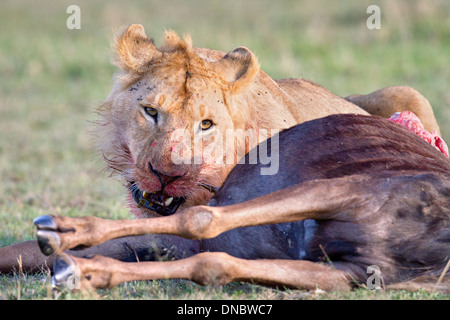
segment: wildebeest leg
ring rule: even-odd
[[[68,250],[67,253],[73,256],[87,258],[100,255],[128,262],[164,259],[178,259],[183,258],[192,254],[198,252],[198,244],[193,241],[170,235],[142,235],[140,236],[119,238],[110,240],[93,247],[80,250]],[[28,273],[39,271],[45,269],[52,269],[55,258],[55,255],[46,256],[41,251],[37,241],[27,241],[0,248],[0,272],[5,274],[20,271]]]
[[[240,227],[298,221],[306,219],[332,219],[337,217],[341,220],[355,219],[355,215],[373,212],[388,196],[390,187],[384,183],[384,178],[379,181],[363,175],[355,175],[339,178],[310,181],[248,201],[228,206],[221,207],[201,206],[192,207],[172,216],[147,219],[131,220],[106,220],[94,217],[73,218],[58,216],[39,216],[35,221],[38,231],[38,239],[44,253],[49,254],[80,246],[86,247],[96,245],[110,239],[133,235],[152,234],[171,234],[190,239],[205,239],[212,238],[226,231]]]
[[[49,237],[63,246],[70,246],[72,241],[78,244],[94,243],[105,238],[110,230],[115,237],[123,232],[138,234],[146,232],[153,233],[171,233],[194,239],[214,237],[222,232],[238,227],[295,221],[305,219],[326,219],[355,220],[360,215],[369,214],[379,209],[389,193],[390,185],[383,179],[370,179],[370,177],[354,175],[341,178],[310,181],[245,202],[223,207],[198,206],[190,208],[172,216],[134,221],[109,221],[103,225],[101,220],[83,220],[71,225],[69,220],[54,217],[52,221],[56,231]],[[350,266],[340,266],[335,269],[308,261],[274,260],[245,260],[232,257],[224,253],[204,253],[183,260],[164,262],[131,264],[96,256],[92,260],[67,257],[55,264],[55,283],[63,286],[74,274],[79,276],[84,287],[106,287],[113,286],[121,282],[141,279],[182,278],[189,279],[202,284],[222,284],[231,281],[250,281],[266,284],[312,289],[318,286],[324,289],[342,288],[349,287]],[[100,237],[93,236],[98,230]],[[110,229],[103,233],[105,227]]]
[[[192,239],[211,238],[225,231],[239,227],[255,225],[289,222],[305,219],[331,219],[339,215],[339,219],[353,219],[355,214],[371,212],[370,206],[375,207],[380,205],[381,195],[390,193],[386,187],[374,180],[363,176],[350,176],[348,177],[325,180],[314,180],[249,201],[225,207],[214,207],[202,206],[190,208],[173,216],[141,220],[112,221],[95,218],[76,218],[44,216],[36,221],[41,248],[47,254],[57,251],[58,252],[81,245],[87,246],[96,245],[113,238],[119,238],[128,235],[135,235],[165,233],[177,235]],[[73,255],[79,256],[104,255],[122,260],[130,254],[130,250],[124,249],[122,238],[96,247],[89,250],[73,251]],[[51,263],[37,252],[35,243],[29,242],[24,251],[20,244],[13,248],[16,253],[29,252],[22,261],[27,265],[33,267]],[[136,245],[130,241],[132,247],[148,249],[148,242],[140,242],[136,240],[140,244]],[[9,266],[17,264],[17,258],[6,262]],[[9,260],[18,254],[7,254]],[[12,268],[8,267],[2,271],[7,272]],[[379,188],[385,188],[384,193],[380,192]],[[9,251],[8,247],[1,249]],[[352,210],[342,210],[346,208]],[[196,250],[186,250],[192,252]]]
[[[27,241],[0,248],[0,273],[6,274],[16,271],[31,272],[35,272],[53,265],[54,257],[44,255],[39,248],[37,241]]]
[[[350,277],[346,272],[308,261],[297,260],[274,260],[270,259],[258,260],[248,260],[236,258],[222,252],[205,252],[182,260],[158,262],[125,263],[113,259],[97,256],[92,259],[83,259],[66,256],[62,257],[57,261],[55,269],[54,284],[58,287],[68,287],[74,289],[105,288],[115,286],[123,282],[139,280],[170,279],[187,279],[203,285],[223,285],[232,281],[243,281],[257,283],[272,286],[299,288],[311,290],[318,288],[325,290],[344,290],[350,288]]]

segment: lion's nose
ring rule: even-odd
[[[159,180],[161,184],[162,189],[164,189],[164,187],[176,180],[184,176],[184,174],[182,175],[170,175],[166,174],[154,169],[151,163],[149,161],[149,167],[150,171],[156,175]]]

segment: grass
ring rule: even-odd
[[[444,0],[424,1],[236,1],[184,1],[180,0],[158,1],[58,1],[4,0],[1,5],[0,62],[0,246],[36,238],[31,221],[37,216],[46,213],[73,216],[93,215],[115,219],[130,217],[126,209],[120,184],[104,176],[102,161],[93,148],[88,131],[91,121],[96,119],[94,109],[108,94],[115,69],[110,63],[110,43],[115,32],[132,23],[142,23],[158,45],[165,29],[173,29],[181,34],[191,33],[195,46],[229,51],[242,44],[256,53],[264,70],[274,78],[303,77],[314,81],[343,96],[355,93],[367,93],[388,85],[410,85],[422,92],[433,105],[444,139],[450,142],[450,94],[447,87],[450,82],[450,15],[450,3]],[[134,282],[98,292],[101,299],[298,299],[449,299],[448,295],[399,291],[377,292],[361,289],[348,294],[312,294],[301,291],[281,291],[258,286],[235,283],[221,288],[203,288],[186,281],[155,281],[151,282]],[[54,296],[49,289],[48,274],[17,275],[0,277],[0,299],[84,299],[84,295],[65,293]],[[381,30],[366,29],[366,8],[371,4],[379,4],[382,13]],[[81,30],[67,30],[66,25],[66,7],[75,3],[81,8]]]
[[[283,290],[269,288],[262,286],[235,282],[219,287],[206,287],[184,280],[155,280],[150,282],[144,281],[135,281],[123,284],[111,289],[97,290],[94,294],[89,292],[75,293],[67,291],[57,292],[52,291],[50,274],[43,272],[31,275],[18,273],[13,275],[0,277],[0,299],[17,300],[33,300],[40,299],[49,300],[53,299],[60,300],[72,299],[81,300],[99,299],[104,300],[183,300],[292,300],[431,300],[449,300],[449,295],[436,292],[432,293],[425,291],[385,290],[369,290],[365,288],[360,288],[347,293],[337,292],[308,291],[287,289]]]

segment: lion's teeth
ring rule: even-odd
[[[173,199],[173,197],[169,197],[171,198],[168,198],[164,201],[164,205],[167,206],[168,206],[172,203]]]
[[[148,192],[144,191],[143,192],[142,197],[147,200],[150,200],[150,194]]]

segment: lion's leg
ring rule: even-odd
[[[45,216],[36,219],[35,223],[38,229],[38,238],[42,249],[45,254],[49,254],[78,246],[91,246],[110,239],[130,235],[153,234],[171,234],[190,239],[205,239],[212,238],[226,231],[240,227],[298,221],[306,219],[355,219],[355,215],[375,210],[379,200],[389,192],[389,186],[384,186],[382,181],[363,176],[347,176],[347,177],[323,180],[313,180],[248,201],[228,206],[220,207],[199,206],[189,208],[177,214],[171,216],[136,220],[106,220],[90,217],[76,218]]]
[[[142,280],[167,279],[187,279],[202,285],[223,285],[232,281],[243,281],[257,283],[266,285],[308,289],[341,290],[350,288],[349,276],[346,272],[308,261],[282,260],[248,260],[236,258],[222,252],[206,252],[182,260],[158,262],[125,263],[113,259],[97,256],[92,259],[84,259],[66,256],[55,262],[53,283],[58,287],[68,287],[72,289],[106,288],[115,286],[123,282]]]
[[[347,100],[357,105],[373,115],[376,115],[388,118],[395,112],[410,111],[418,116],[426,129],[431,132],[432,131],[440,132],[439,126],[435,118],[433,110],[430,104],[426,98],[416,90],[410,87],[404,86],[391,86],[376,91],[366,95],[353,95],[346,97]]]

